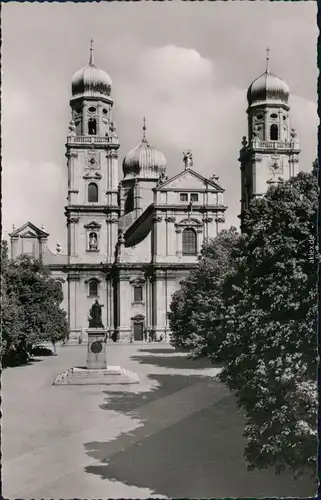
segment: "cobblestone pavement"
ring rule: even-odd
[[[10,498],[113,498],[230,497],[315,496],[315,491],[311,481],[306,478],[296,482],[289,476],[275,477],[273,471],[247,472],[243,457],[244,443],[242,435],[244,421],[230,392],[213,377],[220,371],[204,360],[193,362],[167,345],[142,344],[121,345],[109,344],[107,354],[108,363],[132,370],[139,375],[140,384],[128,386],[67,386],[54,387],[52,383],[57,373],[67,368],[84,365],[86,357],[86,346],[57,347],[58,356],[42,358],[27,366],[5,369],[2,376],[3,415],[2,430],[3,496]]]

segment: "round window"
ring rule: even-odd
[[[103,114],[107,115],[108,114],[108,110],[104,108],[103,110]]]
[[[288,119],[287,118],[284,114],[283,119],[284,120]]]
[[[273,113],[272,115],[271,113],[271,118],[274,119],[278,118],[277,117],[277,114]]]
[[[263,115],[261,114],[259,115],[257,115],[257,120],[262,120],[263,119]]]
[[[94,107],[89,107],[89,112],[93,112],[92,113],[96,111],[96,108]]]

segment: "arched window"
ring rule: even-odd
[[[89,296],[93,297],[98,295],[98,284],[96,280],[91,280],[89,283]]]
[[[63,285],[61,281],[57,280],[55,282],[57,286],[57,288],[58,286],[63,296]],[[62,299],[63,301],[63,298]]]
[[[88,186],[88,202],[98,202],[98,187],[96,183],[90,183]]]
[[[187,228],[183,230],[182,239],[182,251],[183,255],[196,255],[197,253],[197,236],[196,231],[192,228]]]
[[[90,118],[88,121],[88,134],[91,135],[96,135],[97,127],[96,120],[94,118]]]
[[[278,126],[276,124],[272,124],[270,128],[270,140],[277,141],[278,139]]]

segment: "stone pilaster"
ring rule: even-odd
[[[159,257],[159,246],[158,235],[159,233],[158,228],[158,224],[162,222],[163,218],[162,217],[158,215],[154,215],[153,217],[152,238],[151,242],[152,246],[151,250],[152,252],[152,260],[153,262],[157,262]]]
[[[182,231],[180,227],[176,227],[175,229],[176,237],[176,256],[180,258],[181,256],[182,258]]]
[[[70,273],[67,279],[68,283],[68,316],[70,336],[71,338],[77,335],[77,333],[81,331],[81,327],[78,323],[77,319],[78,319],[77,311],[78,293],[80,281],[80,275],[75,273]]]

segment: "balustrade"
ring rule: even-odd
[[[68,137],[67,138],[67,144],[100,144],[107,145],[112,143],[112,140],[107,137],[89,136],[70,136]]]
[[[291,143],[284,141],[258,141],[256,142],[257,146],[255,147],[261,147],[269,149],[288,149],[291,147]]]

